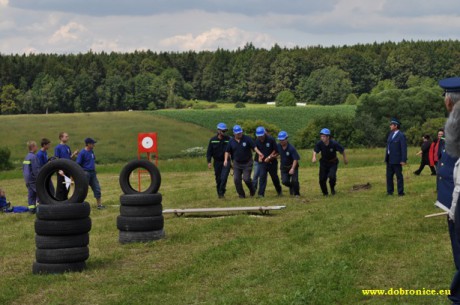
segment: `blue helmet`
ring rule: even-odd
[[[326,128],[323,128],[322,130],[321,128],[320,135],[326,135],[330,136],[331,134],[330,130]]]
[[[243,132],[243,130],[240,125],[235,125],[233,128],[233,132],[234,134],[238,134]]]
[[[261,137],[259,136],[264,136],[265,134],[265,128],[262,126],[260,126],[256,128],[256,136]]]
[[[220,130],[225,131],[229,129],[227,128],[226,124],[221,122],[222,123],[218,123],[217,125],[217,129]]]
[[[288,137],[288,133],[285,131],[280,131],[278,135],[278,140],[282,141],[287,139]]]

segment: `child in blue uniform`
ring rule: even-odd
[[[89,185],[93,191],[94,196],[97,202],[97,209],[101,209],[105,208],[101,203],[101,190],[99,182],[96,174],[95,165],[96,158],[93,149],[95,145],[96,141],[91,138],[85,138],[85,148],[80,151],[77,158],[76,162],[82,167],[86,174],[88,181]]]
[[[66,159],[71,160],[79,153],[77,149],[72,155],[70,147],[67,144],[69,137],[66,132],[60,132],[59,137],[60,143],[55,148],[54,152],[56,158]],[[67,199],[68,197],[69,190],[66,188],[64,175],[67,176],[69,175],[63,172],[63,175],[58,173],[57,178],[56,195],[56,199],[62,201]]]
[[[37,146],[35,141],[28,141],[27,145],[29,152],[25,158],[23,162],[23,174],[28,192],[28,208],[31,213],[35,213],[36,205],[37,201],[36,186],[36,180],[40,167],[38,159],[35,154],[37,150]]]

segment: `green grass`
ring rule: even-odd
[[[41,276],[30,274],[35,250],[33,215],[0,215],[0,223],[4,232],[0,237],[0,264],[2,279],[0,287],[0,304],[272,304],[447,304],[446,298],[441,296],[411,296],[363,297],[361,289],[448,289],[454,270],[445,217],[425,219],[423,215],[438,212],[433,206],[435,198],[435,182],[426,169],[420,177],[411,174],[416,168],[419,159],[411,158],[411,167],[404,169],[407,197],[385,197],[385,172],[382,149],[374,150],[349,150],[349,166],[340,165],[338,173],[338,195],[326,198],[320,195],[317,165],[310,164],[311,152],[303,151],[300,175],[302,197],[298,200],[286,196],[278,198],[270,181],[265,199],[238,199],[230,178],[226,200],[218,200],[215,195],[213,172],[206,169],[203,159],[188,159],[181,165],[172,161],[161,160],[163,205],[167,208],[286,205],[287,209],[262,216],[257,214],[225,213],[211,217],[192,215],[180,217],[166,216],[165,225],[166,239],[146,244],[119,245],[115,219],[119,213],[116,206],[120,192],[115,166],[107,170],[100,166],[102,172],[99,176],[107,209],[102,211],[92,210],[93,227],[90,233],[90,256],[87,270],[81,273]],[[26,189],[21,178],[2,179],[2,185],[12,203],[25,205]],[[372,183],[371,190],[352,191],[353,184]],[[87,200],[95,206],[91,193]],[[416,150],[411,148],[409,155],[413,156]]]
[[[143,132],[157,132],[159,156],[162,159],[172,158],[185,155],[182,151],[188,148],[207,145],[208,138],[213,135],[211,131],[190,123],[181,122],[160,116],[152,115],[147,112],[107,112],[105,113],[63,114],[2,116],[3,128],[0,129],[1,146],[7,146],[11,151],[11,159],[17,165],[21,164],[24,157],[27,153],[26,141],[35,140],[39,145],[41,138],[46,137],[52,141],[52,147],[48,153],[51,157],[54,153],[54,147],[59,143],[58,134],[62,131],[68,132],[70,139],[68,143],[72,150],[84,148],[85,137],[93,137],[98,141],[95,150],[99,163],[113,163],[137,158],[137,134]]]
[[[182,121],[193,123],[209,129],[214,130],[219,121],[225,122],[230,128],[235,124],[237,120],[255,120],[260,119],[276,125],[290,134],[295,135],[297,131],[305,127],[309,121],[316,117],[328,114],[338,114],[350,116],[354,115],[355,110],[355,106],[344,105],[332,106],[325,106],[309,105],[305,107],[279,107],[263,105],[254,105],[249,104],[248,108],[235,109],[230,108],[198,110],[189,109],[177,110],[161,110],[153,113]]]

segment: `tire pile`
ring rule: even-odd
[[[40,274],[59,273],[81,271],[86,268],[86,261],[89,257],[89,233],[91,229],[90,208],[89,203],[84,202],[88,190],[88,186],[84,172],[75,162],[68,160],[60,159],[51,161],[42,167],[37,178],[37,194],[40,200],[40,204],[37,208],[36,219],[35,224],[36,260],[33,264],[32,270],[34,274]],[[66,200],[59,202],[49,190],[49,186],[51,178],[58,170],[62,170],[73,179],[75,186],[74,193]]]
[[[120,214],[117,218],[117,227],[119,231],[119,242],[123,244],[135,242],[147,242],[160,239],[165,236],[164,227],[164,218],[162,214],[162,195],[158,193],[161,183],[161,176],[157,167],[151,162],[147,160],[133,160],[126,165],[122,170],[119,178],[120,186],[124,194],[120,196]],[[140,192],[136,190],[131,186],[129,178],[133,171],[140,168],[144,169],[150,176],[150,185],[144,191]]]

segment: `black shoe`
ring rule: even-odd
[[[385,195],[389,196],[393,196],[393,193],[388,193]]]
[[[245,199],[245,195],[239,195],[240,200],[241,199]]]
[[[282,192],[278,192],[277,195],[278,197],[282,197]]]
[[[323,193],[323,196],[328,196],[330,194],[326,193]]]
[[[420,176],[420,172],[415,171],[414,173],[413,171],[414,174],[418,176],[419,174]]]
[[[36,214],[36,208],[32,208],[34,209],[29,209],[29,213],[34,214]]]
[[[335,190],[331,190],[331,195],[335,195],[336,193],[336,191]]]
[[[405,193],[400,193],[402,194],[398,194],[398,196],[403,197],[401,196],[405,196]]]
[[[107,208],[103,205],[101,204],[99,205],[97,205],[97,209],[100,210]]]
[[[252,191],[250,191],[250,196],[253,197],[255,195],[256,191],[255,189]]]
[[[219,199],[223,199],[226,197],[224,195],[220,194],[218,196]]]
[[[432,173],[431,176],[437,176],[437,174],[436,173]]]

